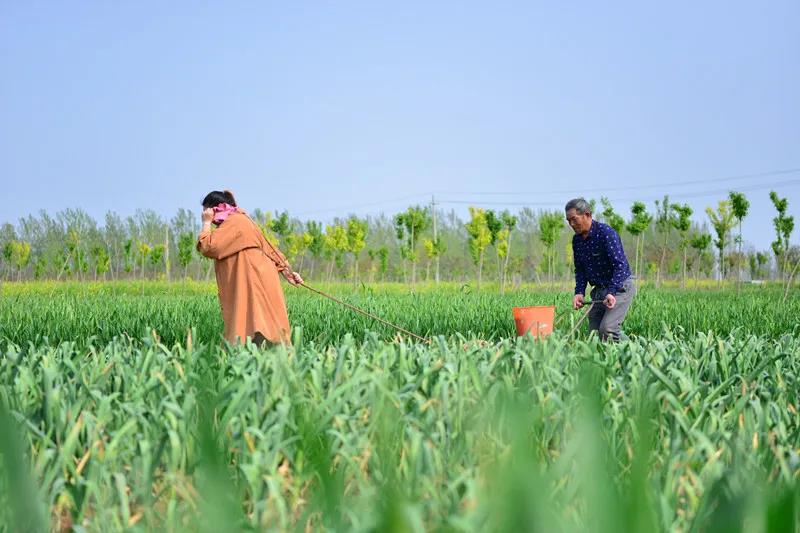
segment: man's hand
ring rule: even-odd
[[[291,285],[296,286],[301,285],[304,281],[299,273],[286,270],[282,271],[282,273],[285,278]]]
[[[573,299],[573,310],[577,310],[583,307],[584,303],[584,295],[582,294],[576,294]]]
[[[603,302],[605,306],[609,309],[613,309],[616,303],[616,299],[614,295],[610,294],[608,294],[604,300]]]

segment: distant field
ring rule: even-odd
[[[0,338],[23,344],[69,340],[81,342],[91,337],[106,342],[119,335],[138,337],[151,328],[156,330],[165,344],[184,342],[189,328],[195,328],[195,340],[214,343],[222,332],[222,323],[214,283],[149,283],[48,283],[4,284],[0,290]],[[321,287],[346,301],[423,336],[463,336],[494,340],[515,335],[511,310],[514,306],[537,305],[557,305],[557,314],[568,313],[561,325],[562,331],[568,331],[570,321],[578,319],[579,313],[570,311],[571,290],[526,286],[503,295],[491,290],[476,292],[467,286],[447,285],[441,287],[419,286],[413,294],[406,286],[395,284],[364,286],[339,284]],[[680,291],[675,288],[656,289],[643,286],[625,323],[628,334],[658,338],[666,328],[678,336],[710,331],[725,335],[735,330],[773,338],[798,331],[800,300],[795,294],[784,304],[780,287],[744,286],[739,295],[735,288]],[[304,289],[285,287],[292,326],[301,328],[304,339],[323,345],[337,342],[349,334],[360,340],[368,329],[386,339],[393,338],[394,331]]]

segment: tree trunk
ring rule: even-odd
[[[667,242],[669,234],[668,231],[665,236],[665,240],[662,248],[662,252],[659,264],[659,267],[657,276],[657,280],[656,284],[657,288],[660,288],[666,254],[667,248],[668,243]]]
[[[504,292],[505,286],[507,282],[507,273],[508,265],[511,253],[511,236],[509,233],[508,242],[508,246],[506,252],[506,256],[504,261],[503,270],[501,290],[501,294],[505,293]]]
[[[686,288],[686,273],[687,253],[687,249],[685,245],[684,248],[683,252],[682,275],[682,279],[681,288],[684,289]]]
[[[165,229],[165,267],[166,279],[168,283],[171,281],[171,267],[169,259],[169,229],[167,226]]]
[[[479,256],[478,268],[477,289],[478,290],[480,290],[481,282],[482,271],[483,261],[483,252],[481,252]]]
[[[741,288],[742,274],[741,270],[742,270],[741,266],[742,255],[741,251],[742,247],[742,222],[739,218],[739,234],[738,245],[737,268],[737,274],[738,272],[737,281],[737,295],[740,294]]]
[[[699,254],[698,253],[698,257],[695,263],[694,271],[694,288],[696,289],[698,285],[699,279],[699,275],[700,263],[701,259]]]
[[[796,275],[797,271],[800,266],[800,260],[798,260],[795,265],[792,271],[787,280],[784,292],[783,303],[785,303],[788,298],[791,286],[792,286],[794,277]]]

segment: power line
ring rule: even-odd
[[[792,168],[790,169],[777,170],[751,174],[732,176],[702,180],[691,180],[675,182],[664,182],[657,184],[628,186],[620,187],[602,187],[586,189],[579,188],[545,191],[541,190],[537,191],[508,191],[504,192],[494,191],[438,191],[433,194],[470,195],[495,195],[499,196],[506,195],[517,195],[534,194],[538,195],[557,194],[590,193],[588,192],[615,192],[657,188],[666,186],[671,187],[723,182],[780,175],[793,174],[800,172],[800,168]]]
[[[473,200],[441,200],[437,203],[444,204],[496,205],[517,206],[533,206],[540,207],[561,206],[565,202],[555,201],[548,202],[536,201],[532,202],[518,201],[495,201]],[[800,185],[800,179],[794,179],[770,183],[766,183],[736,188],[740,192],[744,192],[779,187],[793,186]],[[726,188],[681,194],[669,194],[671,198],[678,199],[695,198],[729,193],[729,189]],[[637,198],[610,198],[615,202],[625,202],[640,201],[657,199],[661,197],[649,197],[645,198],[639,197]]]
[[[427,196],[444,194],[451,195],[478,195],[495,196],[514,195],[519,196],[528,194],[540,197],[544,195],[556,195],[582,194],[595,192],[604,193],[611,192],[634,191],[657,188],[669,188],[688,185],[704,184],[799,173],[800,167],[756,173],[703,180],[689,180],[680,182],[618,187],[610,187],[583,189],[565,189],[552,191],[518,192],[479,191],[467,192],[444,191],[413,194],[393,199],[355,205],[333,207],[297,213],[296,216],[304,216],[334,212],[343,212],[384,206]],[[529,202],[521,201],[505,201],[459,200],[439,200],[436,204],[454,204],[526,206],[544,207],[559,206],[563,204],[562,200]],[[781,186],[792,186],[800,183],[800,178],[767,184],[747,185],[735,188],[743,192]],[[713,190],[670,194],[674,198],[694,198],[729,193],[729,189],[717,189]],[[640,198],[611,198],[617,202],[638,201],[651,200],[656,198]]]
[[[789,187],[797,185],[800,185],[800,179],[794,179],[777,182],[739,187],[735,188],[737,192],[744,192],[760,190],[777,187]],[[685,193],[680,193],[668,195],[674,198],[696,198],[720,194],[728,194],[732,190],[729,188],[708,191]],[[617,201],[637,201],[634,199],[623,199]]]
[[[318,210],[297,213],[296,216],[303,216],[335,211],[344,211],[353,210],[392,204],[416,198],[430,195],[430,193],[421,193],[419,194],[409,195],[391,200],[387,200],[357,205],[327,208]]]

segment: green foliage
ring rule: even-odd
[[[556,258],[556,250],[555,246],[561,235],[564,225],[564,215],[556,210],[555,212],[542,212],[539,218],[539,238],[545,246],[546,252],[544,258],[547,264],[547,270],[551,281],[553,280]]]
[[[418,257],[417,250],[417,245],[421,238],[422,233],[430,226],[431,222],[430,214],[428,209],[418,206],[414,206],[408,208],[405,212],[395,215],[394,220],[395,229],[398,241],[400,241],[400,253],[402,258],[409,261],[412,265],[412,270],[411,283],[414,284],[416,280],[416,265]]]
[[[21,271],[26,268],[30,260],[31,248],[30,243],[16,240],[13,240],[6,243],[3,249],[3,259],[17,269],[19,275],[21,275]]]
[[[772,244],[772,248],[778,262],[780,270],[785,273],[788,269],[786,267],[787,262],[786,258],[789,247],[789,240],[794,228],[794,217],[786,215],[788,207],[788,199],[779,197],[776,192],[771,191],[769,196],[778,213],[777,217],[773,218],[773,222],[776,232],[776,239]]]
[[[154,331],[105,341],[93,336],[55,344],[3,342],[0,381],[0,519],[12,531],[66,529],[174,531],[263,530],[348,530],[635,531],[703,531],[716,529],[793,531],[798,525],[798,403],[800,343],[796,334],[764,337],[739,328],[730,334],[689,332],[676,325],[649,339],[642,337],[616,345],[601,345],[596,338],[575,341],[557,334],[544,341],[512,337],[488,341],[468,337],[436,338],[430,345],[390,342],[368,332],[358,341],[345,334],[333,345],[316,344],[304,329],[295,331],[293,346],[262,350],[252,345],[226,347],[184,329],[174,343]],[[717,323],[743,308],[766,303],[761,292],[741,293],[752,302],[730,308],[729,295],[711,292],[681,310],[686,293],[642,293],[648,313],[666,306],[678,323],[709,312]],[[452,291],[429,300],[387,298],[387,309],[399,305],[409,319],[442,301],[429,319],[457,304],[461,314],[492,315]],[[152,317],[163,303],[155,286],[139,311]],[[126,315],[130,300],[111,301]],[[506,310],[513,299],[492,295]],[[331,324],[351,327],[339,314]],[[77,284],[61,290],[86,290]]]
[[[681,204],[671,204],[671,208],[675,216],[671,218],[672,227],[676,229],[682,236],[682,247],[686,246],[686,236],[691,227],[691,217],[693,213],[693,209],[687,204],[679,205]]]
[[[731,207],[731,203],[727,199],[719,202],[716,212],[710,206],[705,209],[718,238],[713,242],[719,252],[718,263],[720,270],[720,280],[725,278],[725,270],[724,253],[727,241],[728,235],[733,226],[735,217]]]
[[[105,247],[101,245],[96,245],[91,250],[91,256],[95,266],[95,276],[101,276],[108,272],[110,265],[110,257]]]
[[[486,248],[492,243],[492,233],[488,224],[487,211],[481,208],[469,207],[470,222],[465,225],[469,238],[469,250],[474,263],[478,267],[477,278],[477,286],[480,288],[484,255]]]
[[[647,213],[645,204],[637,201],[633,203],[631,210],[632,216],[631,220],[626,225],[626,230],[634,236],[639,236],[649,227],[653,219],[652,215]]]
[[[284,211],[277,214],[275,218],[270,221],[270,228],[280,239],[280,243],[284,243],[287,236],[291,233],[292,229],[288,211]]]
[[[180,235],[178,243],[178,257],[179,263],[184,269],[184,276],[187,275],[189,265],[191,264],[196,243],[196,236],[191,233],[184,233]]]
[[[346,228],[339,224],[332,225],[327,225],[324,236],[325,248],[329,255],[334,258],[337,264],[341,264],[342,259],[345,253],[347,252],[349,243]]]
[[[604,208],[601,214],[604,222],[610,226],[619,234],[621,234],[625,227],[625,221],[623,217],[614,211],[613,207],[607,197],[601,197],[601,204]]]
[[[729,194],[729,199],[734,217],[741,223],[741,220],[745,218],[749,211],[750,203],[746,198],[744,194],[739,192],[731,191]]]

